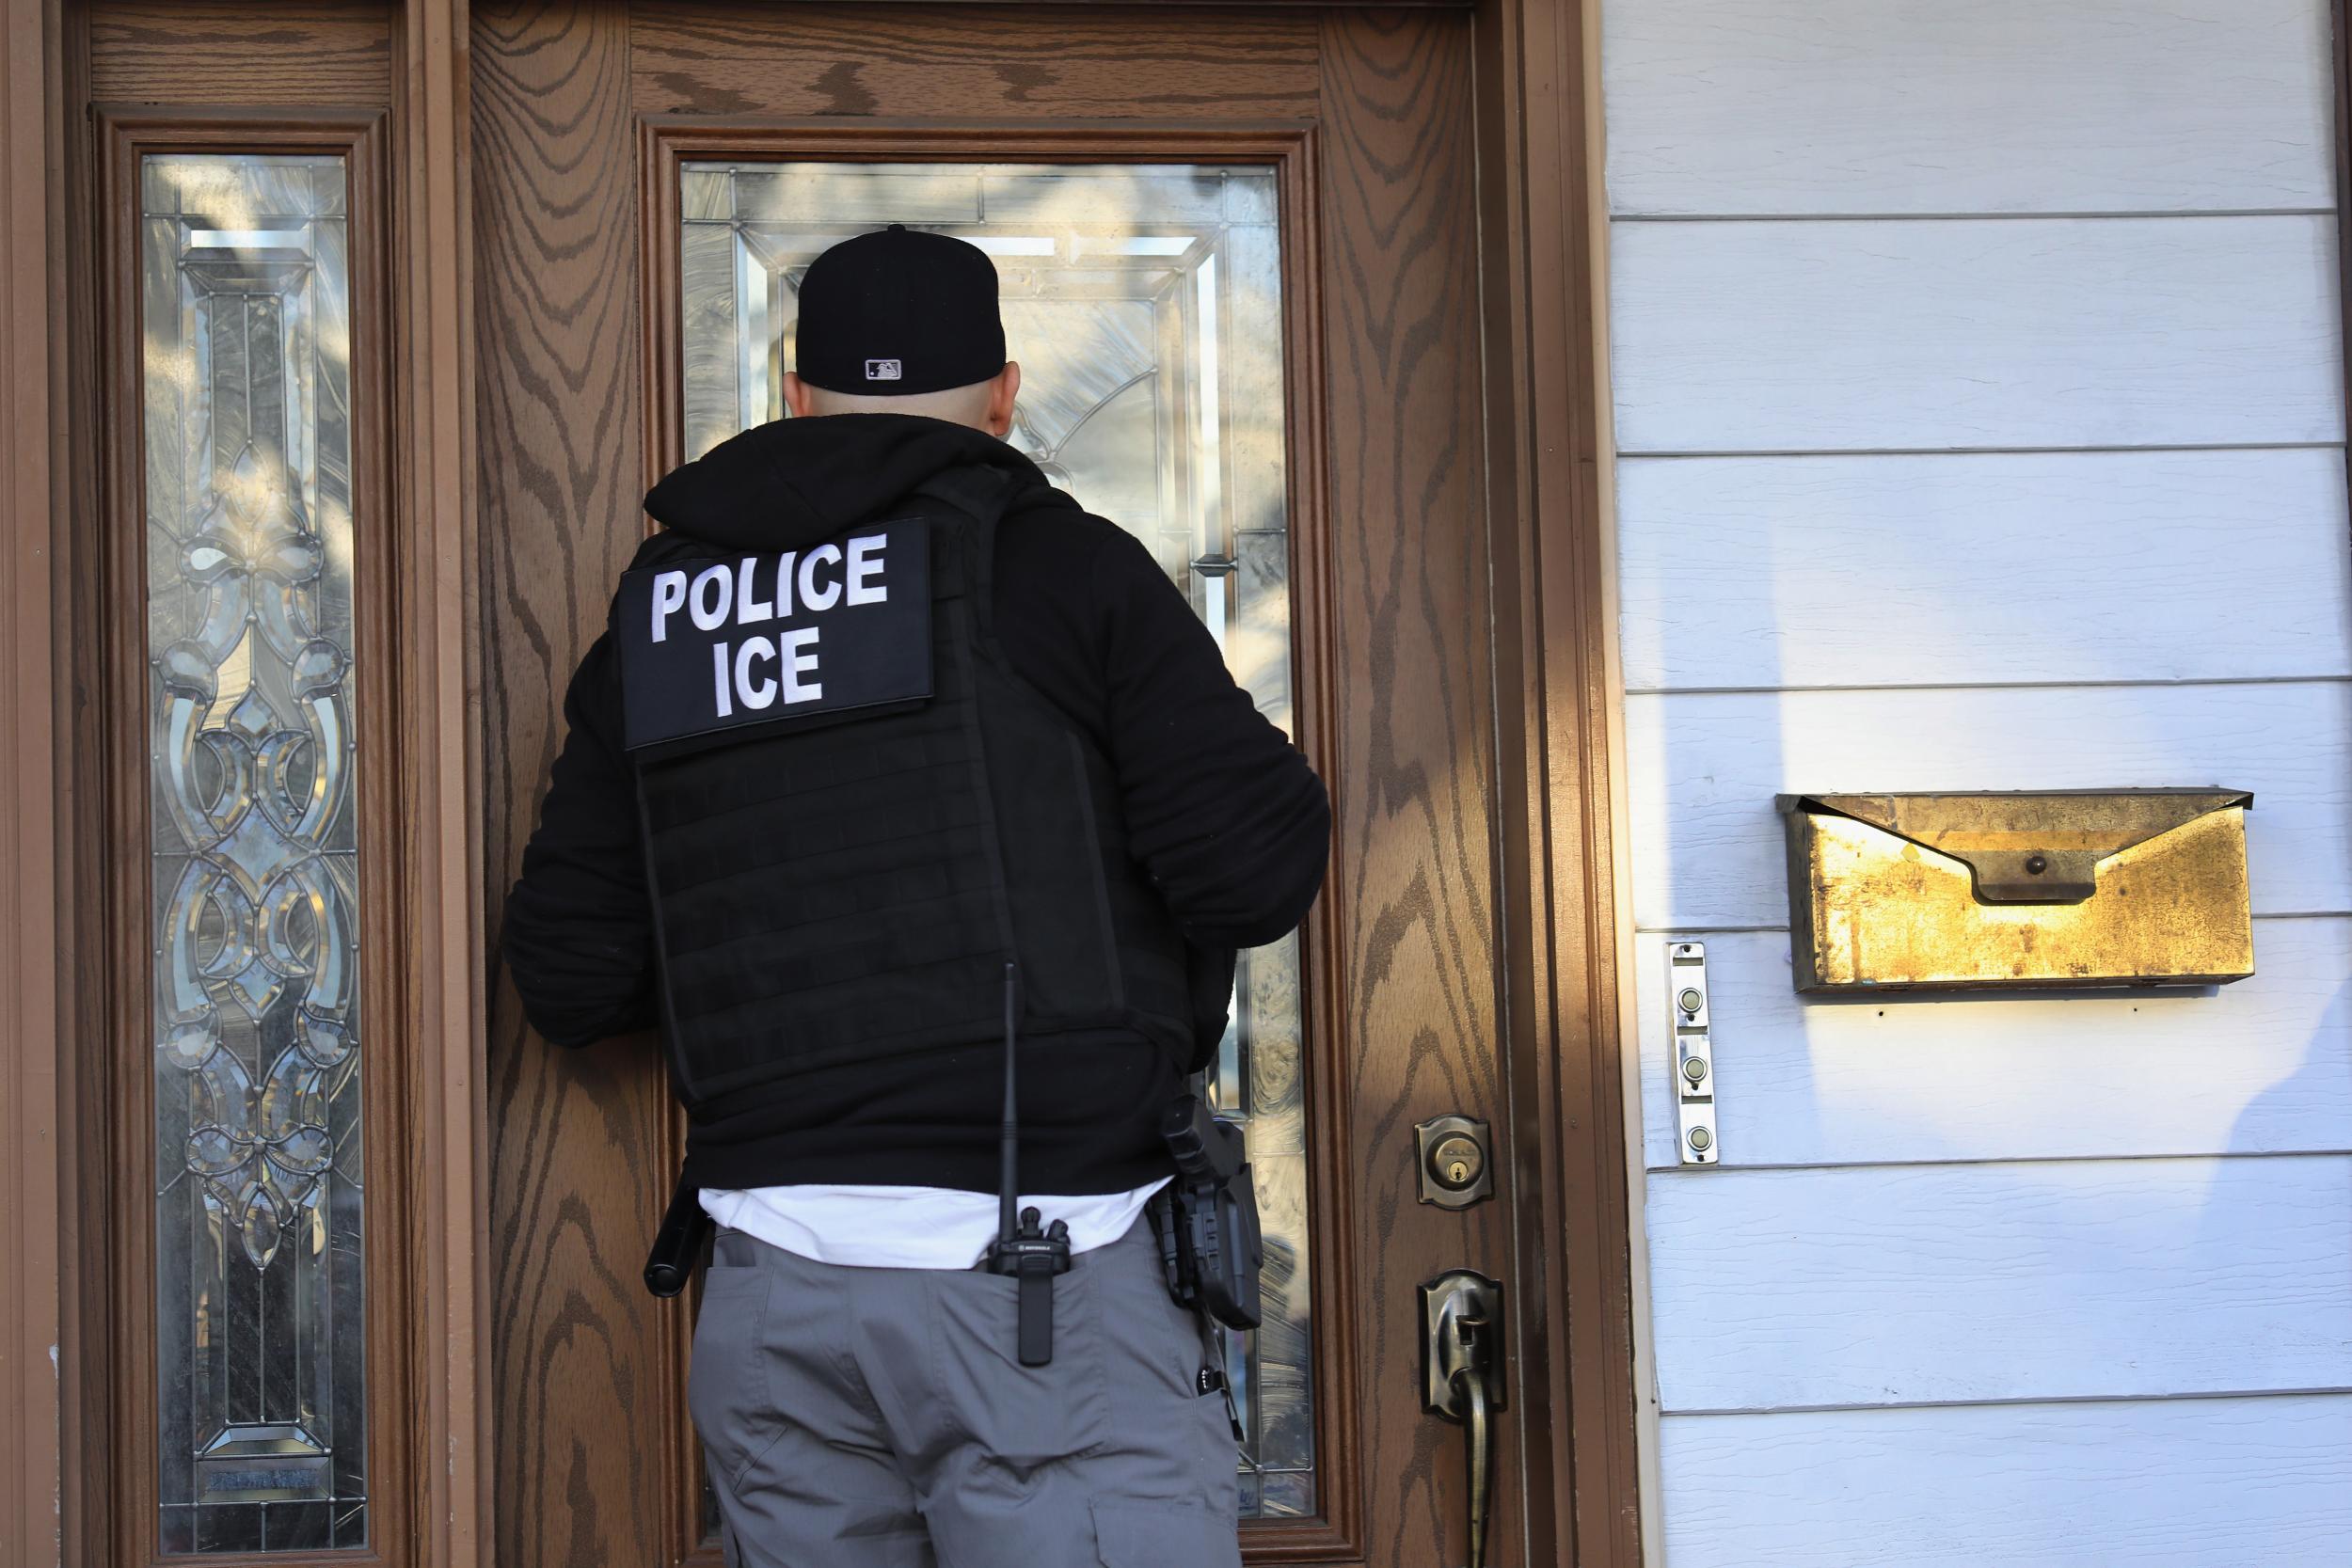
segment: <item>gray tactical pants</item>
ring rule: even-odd
[[[983,1271],[873,1269],[814,1263],[726,1228],[718,1233],[693,1342],[689,1403],[707,1455],[733,1568],[1239,1568],[1235,1451],[1222,1397],[1196,1393],[1202,1351],[1198,1322],[1168,1298],[1148,1223],[1141,1220],[1120,1241],[1079,1255],[1055,1286],[1055,1356],[1046,1368],[1025,1369],[1016,1360],[1016,1282]]]

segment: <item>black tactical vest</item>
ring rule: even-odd
[[[920,649],[920,620],[901,621],[902,635],[853,647],[847,610],[796,611],[822,642],[780,615],[750,656],[735,618],[713,614],[716,630],[690,631],[722,597],[770,611],[794,593],[791,559],[744,558],[676,535],[648,550],[645,566],[690,573],[695,596],[684,598],[675,578],[623,595],[615,619],[626,689],[656,651],[676,656],[718,689],[692,689],[693,705],[650,698],[644,679],[627,692],[664,991],[666,1042],[678,1089],[695,1121],[788,1103],[795,1076],[863,1062],[889,1071],[920,1071],[923,1053],[1002,1039],[1006,965],[1016,965],[1022,1038],[1085,1030],[1142,1037],[1181,1064],[1193,1051],[1184,944],[1161,900],[1130,856],[1111,766],[1088,735],[1013,673],[993,637],[992,575],[996,523],[1018,483],[999,470],[973,467],[943,474],[877,522],[809,551],[824,569],[798,579],[809,603],[856,586],[906,582],[912,541],[928,537],[929,673],[892,667]],[[622,617],[649,598],[680,643],[651,651]],[[850,547],[886,527],[892,558]],[[993,1123],[998,1108],[984,1100],[970,1114]]]

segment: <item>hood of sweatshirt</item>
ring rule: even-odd
[[[874,518],[941,472],[971,465],[998,467],[1027,480],[1020,506],[1060,496],[1028,457],[985,432],[927,417],[898,414],[846,414],[774,420],[744,431],[665,476],[646,494],[644,509],[655,520],[677,533],[725,547],[764,553],[799,549]]]

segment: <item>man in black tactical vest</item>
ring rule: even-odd
[[[1223,1033],[1237,948],[1274,941],[1301,921],[1324,874],[1330,819],[1322,784],[1229,677],[1215,641],[1142,545],[1063,495],[1008,443],[1021,374],[1006,357],[993,264],[964,241],[894,226],[828,250],[803,281],[789,419],[751,429],[662,479],[644,504],[663,529],[643,546],[566,696],[569,731],[506,912],[502,950],[532,1023],[567,1047],[658,1024],[691,1128],[682,1193],[718,1223],[695,1334],[690,1396],[735,1565],[1199,1568],[1237,1562],[1235,1451],[1203,1311],[1248,1322],[1254,1226],[1217,1123],[1184,1114],[1185,1086]],[[1224,1248],[1225,1284],[1199,1278]]]

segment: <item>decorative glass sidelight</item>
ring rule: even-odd
[[[681,183],[682,357],[686,454],[693,458],[747,426],[784,417],[782,372],[790,367],[799,283],[810,261],[834,243],[891,222],[958,235],[990,252],[999,270],[1009,350],[1024,371],[1013,444],[1092,510],[1135,532],[1203,617],[1239,681],[1276,725],[1292,729],[1279,232],[1275,172],[1263,166],[756,163],[687,163]],[[1232,1344],[1230,1369],[1248,1429],[1241,1459],[1244,1513],[1256,1517],[1315,1513],[1300,971],[1296,938],[1243,955],[1232,1023],[1210,1074],[1216,1105],[1245,1124],[1265,1224],[1265,1327]]]
[[[345,160],[326,155],[165,154],[142,158],[140,184],[152,935],[160,1540],[166,1552],[265,1552],[362,1545],[367,1542],[356,771],[349,266]]]

